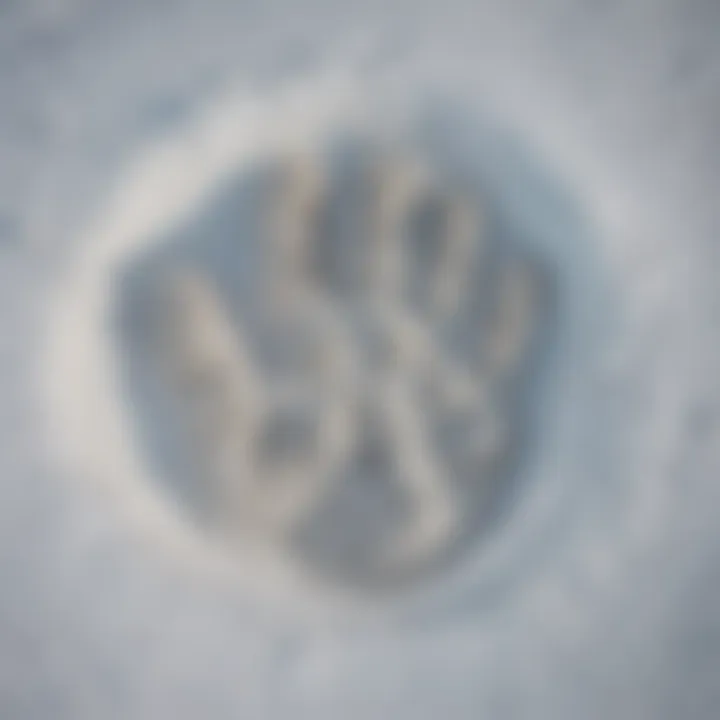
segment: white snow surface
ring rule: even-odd
[[[714,718],[720,707],[720,586],[716,508],[720,498],[719,252],[720,212],[720,6],[698,0],[595,4],[581,1],[431,2],[127,2],[29,0],[0,7],[0,672],[0,715],[10,718],[608,718]],[[398,107],[452,105],[503,133],[483,150],[488,181],[563,276],[565,320],[558,332],[556,362],[538,402],[538,435],[515,508],[490,544],[419,595],[373,612],[336,613],[306,589],[283,588],[269,600],[258,597],[252,576],[264,568],[229,569],[186,531],[140,480],[146,471],[127,450],[123,416],[105,372],[114,360],[96,320],[104,298],[103,269],[158,231],[178,224],[264,142],[270,130],[333,112],[350,97],[356,106],[393,116]]]

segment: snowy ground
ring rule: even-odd
[[[588,2],[296,3],[47,2],[5,3],[0,10],[0,707],[7,718],[377,718],[714,718],[720,706],[720,586],[716,505],[720,498],[720,389],[718,377],[720,122],[720,14],[713,2],[630,2],[603,7]],[[82,351],[54,357],[58,312],[85,258],[103,254],[105,232],[134,241],[145,231],[181,222],[189,203],[200,203],[214,176],[231,171],[248,135],[237,114],[249,106],[272,116],[281,87],[323,88],[348,76],[368,107],[389,115],[409,105],[449,109],[470,123],[484,180],[517,226],[556,267],[563,284],[564,323],[559,324],[552,367],[533,410],[537,430],[516,503],[491,543],[420,595],[377,615],[324,622],[297,610],[309,600],[289,591],[260,608],[253,583],[219,567],[175,526],[169,509],[147,502],[132,466],[113,461],[103,423],[106,395]],[[58,436],[78,436],[66,420],[81,414],[94,433],[79,450],[94,462],[89,473],[57,457]],[[95,475],[104,462],[118,478],[104,485]],[[312,112],[328,104],[325,88],[307,103]]]

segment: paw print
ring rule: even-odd
[[[375,572],[392,574],[419,567],[441,554],[461,535],[468,516],[467,485],[485,483],[510,449],[519,422],[507,392],[527,364],[542,309],[541,278],[532,261],[494,247],[488,221],[480,205],[415,157],[371,151],[340,168],[324,155],[308,154],[282,159],[268,191],[255,317],[251,324],[246,309],[231,307],[210,275],[196,267],[175,271],[165,289],[168,312],[161,340],[173,384],[184,400],[214,526],[227,537],[289,549],[298,526],[307,524],[367,448],[369,427],[387,462],[387,476],[403,500],[403,509],[368,554]],[[278,343],[280,362],[266,363],[253,325]]]

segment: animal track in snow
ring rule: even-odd
[[[146,272],[138,260],[127,303],[150,302],[153,312],[135,308],[134,314],[153,318],[151,360],[157,379],[175,398],[184,430],[196,507],[204,525],[232,546],[243,543],[290,555],[305,569],[355,584],[396,584],[430,567],[480,528],[470,529],[480,515],[491,519],[511,477],[525,423],[522,387],[548,313],[547,279],[540,264],[520,249],[498,243],[484,205],[416,155],[356,143],[336,154],[323,149],[277,158],[256,173],[255,225],[240,211],[224,242],[224,280],[201,253],[188,260],[170,252]],[[248,246],[254,244],[251,286],[240,301],[231,265],[247,263]]]

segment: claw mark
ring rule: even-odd
[[[211,484],[206,494],[223,513],[236,509],[249,478],[255,429],[266,412],[267,400],[257,371],[240,333],[229,319],[211,285],[198,274],[188,271],[174,277],[169,283],[168,292],[170,312],[166,323],[164,351],[169,361],[172,375],[190,405],[192,426],[199,443],[204,466],[211,468],[206,479]]]
[[[446,198],[446,210],[444,231],[441,241],[443,255],[433,290],[435,319],[443,319],[456,313],[467,290],[472,262],[474,240],[479,234],[479,221],[477,215],[464,199],[456,198]]]
[[[500,274],[495,305],[496,311],[487,338],[488,356],[491,373],[503,373],[512,372],[526,355],[533,330],[536,325],[536,313],[540,301],[537,275],[526,262],[513,261],[500,270]]]
[[[312,293],[312,274],[313,242],[318,237],[315,233],[327,194],[327,178],[321,165],[311,156],[297,156],[287,161],[283,169],[278,195],[272,209],[270,240],[273,252],[273,289],[276,299],[287,305],[294,301],[296,292]]]
[[[373,224],[374,236],[369,239],[371,260],[370,270],[372,283],[381,301],[396,304],[400,299],[398,295],[406,281],[405,274],[406,270],[403,254],[403,232],[406,219],[411,208],[428,182],[427,170],[422,166],[411,162],[403,163],[397,162],[393,163],[383,160],[375,167],[371,181],[373,185],[375,205],[373,211],[375,220]]]

